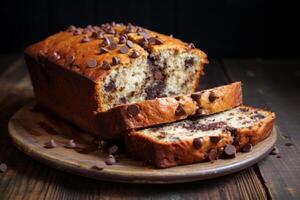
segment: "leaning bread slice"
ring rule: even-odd
[[[206,160],[215,160],[221,155],[226,147],[231,147],[235,150],[238,150],[249,144],[254,145],[267,137],[272,130],[275,118],[275,113],[264,110],[245,106],[239,106],[239,107],[220,113],[205,117],[184,120],[179,122],[141,130],[132,130],[125,135],[125,138],[127,151],[132,157],[143,160],[148,163],[152,164],[159,168],[165,168],[174,166],[199,162]]]
[[[203,116],[212,114],[230,109],[240,105],[242,102],[242,93],[241,82],[236,82],[231,84],[209,89],[187,95],[159,98],[139,102],[131,104],[126,104],[115,107],[106,112],[98,113],[99,127],[101,127],[101,132],[104,138],[115,138],[119,137],[121,133],[127,130],[141,128],[145,128],[150,126],[173,122],[195,115]]]

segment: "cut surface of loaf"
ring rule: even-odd
[[[233,108],[242,104],[242,93],[241,82],[236,82],[230,84],[201,91],[190,94],[170,97],[156,98],[157,99],[143,101],[131,104],[126,104],[115,107],[105,112],[99,113],[99,124],[104,138],[119,138],[121,133],[131,129],[144,128],[151,126],[177,121],[192,116],[203,116],[227,110]]]
[[[207,60],[205,53],[195,48],[193,44],[189,44],[177,39],[136,26],[113,23],[109,23],[99,26],[89,26],[82,28],[71,26],[66,30],[53,35],[42,41],[28,47],[25,51],[25,58],[31,77],[37,102],[66,119],[74,123],[78,126],[95,134],[100,134],[96,116],[97,112],[103,112],[118,105],[152,99],[159,97],[182,94],[187,94],[195,90],[198,85],[199,78],[203,73],[203,67]]]
[[[239,107],[220,113],[201,118],[189,119],[169,124],[151,128],[139,130],[132,130],[125,135],[125,139],[127,151],[132,157],[143,160],[159,168],[165,168],[174,166],[199,162],[206,160],[213,160],[222,155],[225,147],[229,144],[235,145],[236,149],[238,150],[248,144],[254,145],[266,138],[272,130],[275,119],[275,113],[264,110],[245,106],[239,106]]]

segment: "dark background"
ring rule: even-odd
[[[167,34],[171,34],[188,42],[194,42],[196,46],[203,50],[212,58],[235,57],[299,57],[299,21],[298,7],[287,1],[271,0],[204,0],[153,0],[149,1],[139,0],[116,1],[112,0],[101,1],[93,0],[82,1],[64,0],[38,0],[24,1],[11,0],[1,3],[0,10],[1,35],[0,53],[21,52],[28,45],[56,32],[64,29],[71,24],[83,26],[90,24],[99,24],[113,21],[125,23],[129,22]]]

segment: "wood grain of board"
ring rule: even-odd
[[[245,100],[248,105],[252,105],[260,107],[267,107],[276,112],[277,116],[277,123],[279,136],[276,145],[280,151],[281,158],[276,158],[276,156],[270,156],[266,159],[258,164],[259,170],[264,180],[264,183],[271,197],[275,199],[299,199],[300,195],[300,159],[299,155],[300,151],[300,125],[299,127],[300,116],[300,60],[274,59],[270,60],[256,59],[239,60],[235,59],[228,59],[223,62],[232,80],[243,80],[243,84]]]
[[[255,168],[249,168],[238,173],[211,180],[180,184],[159,186],[113,183],[85,178],[59,171],[46,166],[32,159],[16,149],[11,142],[8,136],[7,127],[8,120],[20,107],[33,99],[32,91],[26,70],[21,56],[17,55],[15,60],[7,64],[6,70],[1,71],[0,79],[10,84],[0,84],[0,105],[0,159],[6,162],[9,170],[5,173],[0,173],[0,199],[97,199],[101,198],[106,199],[206,199],[266,199],[267,195],[263,184]],[[207,66],[206,76],[202,81],[202,85],[206,87],[214,86],[227,83],[228,79],[218,61],[211,61],[212,65]],[[12,66],[16,63],[17,67]]]

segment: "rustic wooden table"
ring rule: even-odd
[[[278,117],[277,123],[278,137],[277,146],[280,151],[281,158],[271,155],[256,165],[240,172],[211,180],[180,184],[166,185],[147,185],[127,184],[99,181],[81,177],[50,168],[32,159],[16,149],[8,136],[7,125],[9,119],[20,107],[33,99],[33,94],[26,68],[21,55],[0,55],[0,161],[5,162],[9,169],[0,175],[0,199],[97,199],[101,198],[108,199],[300,199],[300,87],[300,60],[288,60],[272,59],[268,60],[258,59],[233,59],[213,60],[206,70],[206,75],[202,81],[201,88],[206,88],[223,84],[237,80],[243,80],[245,104],[269,108],[276,112]]]

